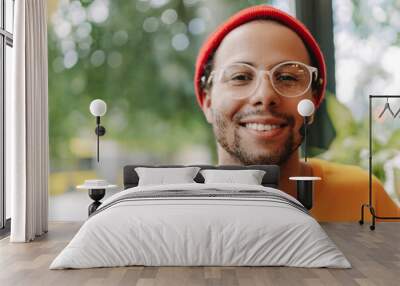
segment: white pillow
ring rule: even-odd
[[[191,183],[195,183],[194,179],[200,169],[199,167],[189,167],[167,168],[161,168],[155,167],[151,168],[143,167],[138,167],[134,169],[138,173],[139,179],[138,186],[152,185],[175,184]]]
[[[227,183],[244,184],[257,185],[261,185],[264,176],[266,172],[262,170],[232,170],[210,169],[206,169],[201,171],[200,172],[205,179],[205,183]]]

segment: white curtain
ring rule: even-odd
[[[11,190],[11,231],[10,242],[28,242],[43,234],[48,228],[48,175],[49,171],[48,132],[48,78],[47,43],[46,0],[19,0],[15,2],[14,35],[14,63],[12,89],[11,97],[6,98],[6,184]]]

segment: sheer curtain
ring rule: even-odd
[[[46,232],[48,227],[48,175],[49,171],[48,132],[48,111],[47,44],[46,0],[21,0],[15,2],[14,64],[13,75],[13,91],[10,97],[6,99],[6,185],[11,191],[11,231],[10,242],[27,242],[32,240]]]

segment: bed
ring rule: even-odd
[[[50,269],[109,267],[137,265],[152,266],[273,266],[351,268],[350,264],[343,254],[330,239],[315,219],[312,218],[302,204],[292,197],[279,190],[279,167],[273,165],[251,166],[220,166],[196,165],[201,172],[197,173],[193,182],[145,185],[139,185],[138,168],[159,168],[163,170],[170,168],[178,169],[185,166],[155,166],[129,165],[124,168],[124,190],[106,199],[84,224],[71,241],[52,262]],[[219,170],[258,170],[264,171],[259,185],[231,183],[205,182],[202,171]]]

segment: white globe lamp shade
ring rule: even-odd
[[[298,104],[297,109],[300,115],[304,117],[306,117],[310,116],[314,113],[315,109],[315,105],[314,104],[311,100],[307,99],[302,99]]]
[[[94,99],[90,104],[90,111],[93,115],[97,117],[98,116],[102,116],[106,113],[107,109],[107,105],[106,104],[103,100],[99,99]]]

